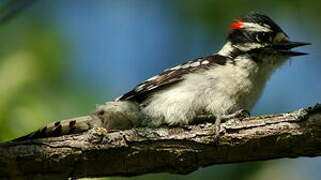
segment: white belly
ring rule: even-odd
[[[158,92],[151,96],[141,111],[154,120],[150,124],[156,126],[163,124],[176,125],[188,124],[193,120],[197,114],[210,113],[216,116],[219,116],[232,113],[240,109],[250,110],[254,106],[261,94],[265,84],[271,73],[269,72],[260,72],[256,63],[250,60],[245,60],[243,59],[235,64],[217,65],[210,69],[203,72],[189,74],[185,76],[185,80],[164,90]]]

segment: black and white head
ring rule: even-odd
[[[235,22],[230,26],[231,31],[227,38],[227,43],[219,53],[228,56],[235,58],[236,56],[244,54],[248,54],[254,57],[258,62],[262,62],[269,61],[272,59],[287,59],[288,57],[304,55],[308,53],[299,52],[290,50],[293,48],[310,44],[311,43],[296,42],[290,41],[288,36],[272,19],[265,15],[260,13],[252,12],[240,19],[234,19]]]

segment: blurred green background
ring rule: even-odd
[[[301,48],[311,54],[308,56],[294,58],[272,77],[263,96],[251,114],[275,113],[291,111],[301,107],[321,103],[321,65],[319,48],[321,44],[320,36],[321,28],[320,18],[321,14],[321,1],[303,0],[272,0],[268,1],[230,0],[100,0],[93,1],[87,0],[43,0],[39,0],[22,13],[0,26],[0,138],[1,142],[26,134],[49,122],[85,115],[91,112],[97,105],[113,99],[132,88],[138,83],[168,67],[202,56],[216,52],[224,43],[231,19],[236,18],[252,10],[264,12],[273,18],[293,40],[311,42],[313,46]],[[320,176],[321,158],[299,158],[294,160],[280,160],[215,166],[203,168],[187,176],[160,174],[147,175],[133,178],[142,180],[157,179],[181,180],[216,179],[241,179],[260,180],[271,179],[318,180]],[[0,5],[4,5],[7,1],[0,1]]]

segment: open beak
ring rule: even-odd
[[[296,56],[307,55],[308,53],[301,52],[295,51],[291,51],[292,48],[294,48],[307,45],[311,45],[311,43],[300,42],[284,41],[286,42],[281,42],[273,45],[273,48],[279,51],[282,55],[289,56]]]

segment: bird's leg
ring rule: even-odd
[[[247,117],[250,116],[250,112],[246,110],[242,109],[239,110],[234,112],[233,113],[221,116],[222,119],[226,120],[230,119],[235,118]]]
[[[233,113],[229,114],[216,117],[214,127],[215,134],[214,138],[215,140],[219,137],[221,124],[222,121],[225,121],[229,119],[236,118],[246,117],[250,116],[250,112],[246,110],[242,109],[241,109],[237,111],[236,111]]]
[[[215,142],[219,136],[220,132],[220,128],[221,130],[220,126],[222,121],[222,118],[218,117],[215,119],[214,127],[214,131],[215,133],[214,138]]]
[[[218,115],[208,114],[198,115],[195,119],[193,123],[193,124],[197,124],[207,122],[211,123],[212,121],[213,123],[213,119],[215,119],[214,128],[215,134],[214,139],[217,139],[219,135],[220,131],[220,127],[221,123],[229,119],[236,118],[246,117],[250,116],[250,115],[249,111],[243,109],[239,109],[241,110],[236,111],[233,113],[225,115],[217,116]]]

